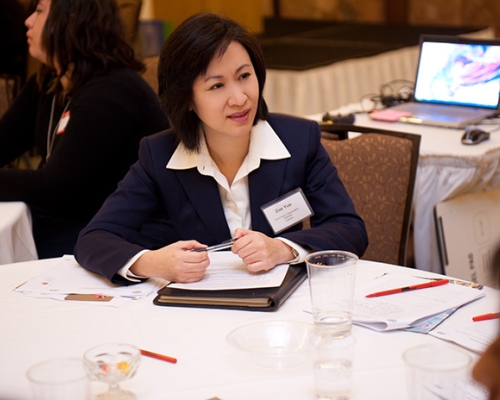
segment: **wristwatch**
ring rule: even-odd
[[[290,249],[290,250],[294,258],[289,262],[291,262],[296,261],[299,257],[299,252],[294,248],[290,246],[289,245]]]

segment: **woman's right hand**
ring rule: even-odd
[[[130,272],[138,276],[162,278],[172,282],[181,283],[195,282],[202,279],[210,262],[207,251],[195,252],[190,250],[207,247],[194,240],[188,241],[180,241],[156,250],[147,251],[138,258],[130,268]]]

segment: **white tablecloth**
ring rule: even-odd
[[[143,357],[137,375],[121,385],[134,392],[140,400],[167,399],[184,400],[219,398],[223,400],[261,399],[314,400],[314,387],[311,365],[307,364],[296,369],[284,370],[265,369],[250,362],[226,343],[227,334],[241,325],[256,321],[279,319],[312,322],[312,317],[302,310],[309,308],[310,301],[307,281],[303,283],[276,313],[188,308],[160,307],[152,304],[153,294],[146,299],[132,301],[119,308],[101,307],[82,303],[33,298],[13,291],[15,287],[54,265],[56,260],[48,259],[0,266],[0,318],[2,325],[0,332],[0,400],[30,400],[30,388],[24,373],[30,366],[45,359],[60,357],[81,357],[85,350],[97,344],[109,342],[128,342],[148,350],[176,357],[179,363],[173,364]],[[402,351],[412,346],[441,340],[431,336],[404,331],[378,332],[355,325],[352,331],[357,340],[354,367],[354,384],[352,400],[408,400]],[[486,296],[461,308],[444,322],[442,326],[468,321],[472,316],[496,310],[500,301],[497,291],[485,287]],[[360,260],[357,266],[356,283],[363,283],[395,269],[414,275],[416,270]],[[419,275],[428,275],[426,271],[419,271]]]
[[[285,113],[303,116],[316,113],[321,113],[338,108],[346,104],[360,102],[362,97],[369,94],[379,95],[381,86],[395,80],[408,80],[412,83],[415,79],[419,50],[417,45],[387,52],[375,56],[358,58],[339,62],[323,67],[300,71],[268,69],[266,83],[264,90],[264,97],[271,112]],[[493,28],[489,28],[463,36],[482,38],[495,38],[495,32]]]
[[[356,125],[417,134],[421,135],[420,155],[416,179],[413,203],[414,221],[414,244],[416,268],[439,273],[442,273],[434,219],[434,206],[440,202],[459,195],[481,190],[500,187],[500,129],[496,129],[499,125],[480,125],[483,130],[496,130],[491,133],[491,139],[480,144],[467,146],[461,143],[462,129],[453,129],[398,123],[379,122],[371,120],[367,114],[356,114]],[[352,104],[333,111],[333,113],[346,113],[360,108],[358,104]],[[321,118],[320,113],[310,117],[317,120]]]
[[[32,233],[32,229],[29,210],[25,203],[21,202],[0,202],[0,264],[4,264],[16,262],[35,260],[38,258],[36,249]]]

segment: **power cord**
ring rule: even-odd
[[[367,113],[377,110],[390,107],[413,100],[414,90],[414,82],[402,79],[397,79],[381,85],[379,94],[367,94],[362,97],[360,102],[364,111]]]

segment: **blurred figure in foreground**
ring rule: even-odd
[[[489,400],[500,400],[500,335],[488,348],[475,365],[472,373],[474,378],[489,390]],[[500,288],[500,245],[497,249],[493,258],[492,269],[492,273],[495,278],[496,288]]]

